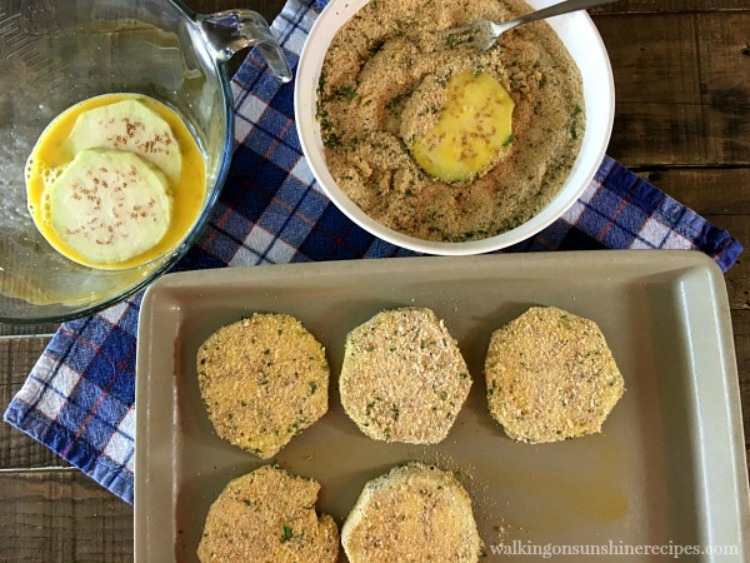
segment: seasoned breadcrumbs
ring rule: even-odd
[[[478,560],[482,545],[476,526],[469,495],[451,473],[422,463],[414,462],[395,468],[386,474],[368,482],[342,528],[342,544],[350,563],[389,563],[395,561],[432,562],[474,562]]]
[[[534,307],[493,333],[486,358],[485,368],[488,401],[490,413],[512,439],[533,443],[552,442],[599,432],[603,423],[624,392],[624,382],[601,331],[595,322],[553,307]]]
[[[228,441],[263,458],[272,457],[295,436],[318,420],[328,409],[329,368],[323,348],[298,320],[288,315],[276,314],[255,314],[250,317],[218,330],[200,347],[197,357],[197,367],[200,390],[211,421],[218,435]]]
[[[339,533],[337,525],[329,515],[317,516],[315,505],[320,488],[316,481],[296,476],[278,467],[265,466],[231,481],[225,488],[210,508],[197,552],[199,560],[203,563],[215,562],[322,563],[333,563],[337,560],[339,548]]]
[[[420,444],[438,443],[447,436],[469,392],[471,381],[466,364],[455,341],[442,322],[429,309],[405,308],[382,312],[355,329],[348,335],[339,384],[342,405],[348,415],[367,436],[380,441]]]
[[[325,147],[326,164],[341,190],[368,215],[389,228],[423,239],[441,241],[461,241],[481,239],[507,231],[527,221],[551,201],[567,178],[581,145],[585,125],[582,80],[579,70],[556,34],[545,21],[525,25],[504,34],[497,46],[484,53],[439,32],[482,18],[502,21],[533,10],[522,0],[457,0],[452,2],[419,0],[372,0],[338,31],[326,55],[319,82],[317,114]],[[515,104],[511,137],[502,160],[482,177],[466,184],[450,184],[429,177],[411,157],[409,147],[414,138],[432,127],[444,106],[446,85],[451,77],[463,72],[486,73],[505,87]]]

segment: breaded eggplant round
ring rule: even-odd
[[[200,391],[213,426],[220,437],[265,459],[273,456],[295,436],[318,420],[328,410],[328,388],[330,371],[322,345],[292,316],[281,314],[256,314],[218,330],[203,343],[197,354],[197,367]]]
[[[339,548],[339,529],[330,515],[317,515],[315,505],[320,487],[316,481],[293,475],[278,467],[267,465],[231,481],[210,507],[197,553],[201,563],[234,561],[238,562],[309,563],[332,563],[337,560]]]
[[[468,369],[456,342],[443,324],[429,308],[404,308],[381,312],[348,334],[339,384],[342,404],[347,414],[363,433],[376,440],[420,444],[435,444],[445,439],[467,397],[471,384]]]
[[[413,462],[397,468],[367,483],[342,528],[342,544],[350,563],[389,563],[393,561],[477,562],[482,548],[482,543],[477,530],[470,497],[452,473],[418,462]]]
[[[552,442],[599,432],[603,423],[624,392],[624,381],[601,331],[595,322],[554,307],[534,307],[493,333],[486,356],[485,369],[489,410],[492,416],[504,429],[508,436],[516,440],[534,443]]]

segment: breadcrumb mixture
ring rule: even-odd
[[[478,561],[482,546],[472,509],[471,499],[463,487],[450,472],[417,462],[411,462],[367,483],[342,528],[342,544],[350,563],[388,563],[399,561],[420,563],[428,561],[466,563]]]
[[[288,315],[256,313],[249,318],[219,329],[200,347],[197,357],[197,367],[200,390],[211,421],[218,435],[228,441],[265,459],[273,456],[295,436],[318,420],[328,410],[328,387],[330,370],[321,344],[294,318]]]
[[[533,10],[521,0],[372,0],[339,30],[327,53],[320,78],[317,111],[325,146],[327,166],[339,186],[365,213],[390,228],[422,239],[441,241],[468,241],[497,235],[528,221],[552,199],[567,178],[579,150],[584,132],[584,105],[581,74],[564,46],[546,22],[538,22],[520,27],[505,34],[494,48],[484,53],[438,32],[482,18],[502,21]],[[501,161],[481,177],[467,183],[449,184],[429,177],[411,158],[409,144],[433,125],[445,102],[445,88],[450,77],[462,72],[488,73],[508,90],[514,102],[513,135]]]
[[[511,438],[532,443],[553,442],[599,432],[603,423],[625,391],[623,378],[601,331],[595,322],[553,307],[534,307],[492,334],[485,366],[489,412]]]
[[[426,444],[437,443],[445,439],[468,395],[472,382],[464,359],[455,341],[444,325],[430,309],[404,308],[382,312],[355,329],[348,335],[339,385],[342,404],[347,414],[368,437],[381,441]]]
[[[250,562],[265,563],[333,563],[337,560],[339,549],[339,529],[330,515],[317,515],[315,505],[320,488],[316,481],[293,475],[278,467],[267,465],[230,482],[214,502],[209,510],[197,554],[202,563]]]

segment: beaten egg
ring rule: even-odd
[[[437,122],[424,136],[416,139],[410,148],[415,160],[429,175],[447,182],[463,182],[471,180],[480,175],[502,158],[504,150],[513,141],[512,126],[513,101],[506,89],[490,75],[481,72],[463,72],[452,77],[447,84],[446,101]]]
[[[28,160],[25,172],[29,210],[37,228],[56,251],[79,264],[102,269],[123,269],[143,265],[170,251],[183,240],[199,216],[205,198],[206,184],[206,165],[204,156],[194,136],[177,112],[153,98],[134,93],[114,93],[87,99],[66,110],[50,123],[39,138]]]

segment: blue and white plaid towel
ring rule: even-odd
[[[302,155],[293,120],[293,84],[280,86],[258,59],[250,55],[233,80],[237,119],[235,134],[238,144],[224,192],[199,240],[179,264],[178,270],[216,267],[410,255],[409,252],[372,237],[344,217],[318,188]],[[133,503],[135,350],[140,299],[139,295],[94,316],[67,323],[60,328],[5,414],[5,420],[43,443],[127,502]],[[546,251],[558,249],[651,248],[698,249],[712,257],[725,272],[732,266],[743,247],[732,237],[607,157],[581,199],[558,221],[537,236],[514,247],[511,251]],[[327,0],[290,0],[272,26],[294,69],[308,32]]]

